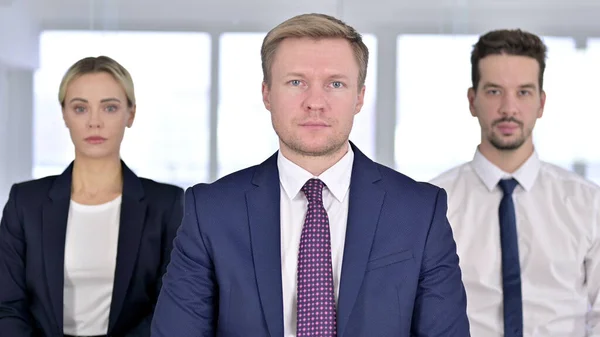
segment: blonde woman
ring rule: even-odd
[[[69,130],[75,149],[75,159],[62,174],[13,185],[0,223],[0,336],[20,337],[45,336],[150,336],[149,327],[176,231],[180,224],[183,210],[183,189],[137,177],[120,158],[120,148],[126,127],[131,127],[135,118],[136,106],[133,81],[128,71],[110,57],[85,58],[77,62],[67,71],[60,84],[59,99],[65,124]]]

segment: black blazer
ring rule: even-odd
[[[70,201],[73,163],[61,175],[47,177],[13,185],[0,222],[0,337],[63,337],[63,299],[65,238]],[[181,188],[138,177],[123,163],[123,189],[115,277],[109,318],[108,335],[115,337],[150,336],[149,329],[155,305],[162,283],[162,276],[169,261],[172,244],[183,215],[183,192]]]

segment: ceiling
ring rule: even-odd
[[[266,31],[278,23],[294,15],[309,12],[320,12],[338,16],[363,32],[418,33],[470,33],[477,34],[489,29],[518,27],[546,35],[600,36],[600,1],[594,0],[377,0],[217,0],[0,0],[0,4],[18,1],[26,2],[30,12],[44,29],[166,30],[190,31]]]

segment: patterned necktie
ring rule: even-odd
[[[516,223],[515,207],[512,197],[513,192],[518,183],[515,179],[508,179],[498,182],[504,194],[499,207],[500,232],[501,236],[502,262],[503,298],[504,324],[504,337],[519,337],[523,336],[523,326],[522,303],[520,266],[518,244],[518,237]]]
[[[336,312],[334,296],[329,219],[323,204],[322,192],[325,184],[317,179],[309,179],[302,189],[308,201],[308,209],[301,235],[298,259],[297,280],[297,337],[304,337],[316,336],[323,337],[336,336]]]

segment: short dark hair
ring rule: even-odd
[[[490,31],[480,37],[478,41],[473,47],[471,55],[472,80],[473,90],[476,90],[481,78],[479,66],[480,60],[490,55],[498,55],[505,54],[510,55],[531,57],[537,61],[539,65],[539,90],[543,89],[543,77],[546,64],[547,48],[539,36],[519,29],[508,30],[508,29]]]

